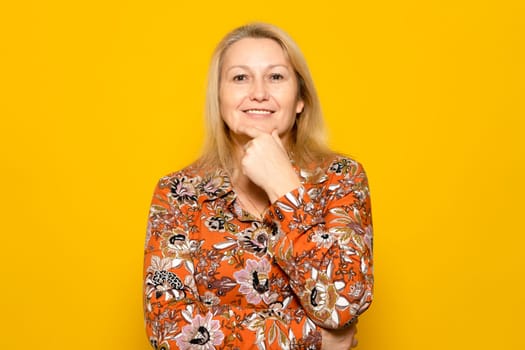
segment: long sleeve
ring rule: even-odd
[[[326,178],[317,186],[306,184],[288,193],[279,199],[271,206],[266,219],[274,224],[274,233],[268,249],[276,262],[289,277],[291,287],[308,315],[315,323],[324,328],[341,328],[351,323],[368,308],[372,300],[373,279],[372,240],[372,228],[370,196],[366,174],[360,164],[350,159],[341,157],[335,160],[328,170]]]
[[[203,246],[212,246],[211,236],[222,222],[212,215],[203,223],[202,216],[206,211],[198,198],[198,191],[210,190],[210,186],[197,188],[200,177],[188,178],[180,174],[166,176],[161,179],[155,189],[149,213],[144,262],[144,309],[146,333],[151,344],[155,350],[206,348],[211,349],[252,349],[255,343],[265,341],[264,330],[273,329],[277,332],[274,318],[256,317],[253,306],[242,307],[235,297],[228,302],[223,299],[233,288],[237,288],[237,282],[228,275],[217,278],[214,269],[223,264],[229,266],[215,249],[209,250]],[[283,344],[291,341],[280,337],[274,343]],[[199,293],[199,282],[202,288]]]
[[[202,348],[213,349],[319,349],[322,341],[319,327],[337,328],[346,326],[368,307],[371,300],[372,276],[370,199],[364,170],[356,163],[346,158],[338,158],[329,169],[319,169],[322,173],[318,182],[305,181],[303,186],[285,195],[272,205],[263,221],[249,215],[242,209],[226,173],[221,171],[208,172],[197,166],[191,166],[161,178],[154,191],[149,214],[144,260],[144,311],[146,332],[153,348],[166,350]]]
[[[170,197],[170,185],[167,178],[162,178],[155,189],[149,215],[145,250],[144,269],[144,307],[146,331],[151,344],[154,349],[170,349],[185,348],[187,344],[201,344],[210,343],[217,346],[223,342],[224,335],[220,328],[220,321],[209,312],[196,291],[193,273],[194,265],[191,258],[192,252],[199,243],[191,240],[189,234],[193,230],[191,209],[182,211],[176,200]]]

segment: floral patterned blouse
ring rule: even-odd
[[[302,185],[274,202],[260,219],[243,210],[226,173],[220,170],[209,172],[194,165],[161,178],[154,192],[149,217],[145,249],[144,288],[145,325],[151,345],[156,349],[321,349],[321,328],[340,328],[350,325],[371,304],[373,282],[372,259],[372,227],[369,188],[363,167],[354,160],[337,155],[331,163],[310,172],[297,169]]]

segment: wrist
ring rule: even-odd
[[[296,189],[297,188],[301,185],[301,183],[297,177],[295,175],[295,179],[291,179],[291,180],[284,183],[281,183],[277,184],[268,190],[267,189],[267,194],[269,199],[272,204],[274,203],[280,198],[291,191]]]

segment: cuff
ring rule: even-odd
[[[319,190],[314,188],[307,190],[302,184],[301,186],[287,193],[281,197],[271,205],[264,218],[265,223],[271,228],[272,233],[269,246],[269,251],[272,255],[278,251],[288,251],[296,240],[312,227],[324,221],[322,213],[321,201],[319,199]]]

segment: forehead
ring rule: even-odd
[[[253,67],[273,65],[281,65],[290,66],[289,61],[283,49],[275,40],[266,38],[244,38],[231,45],[225,52],[223,58],[223,69],[238,65]]]

